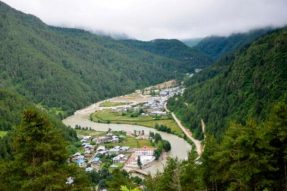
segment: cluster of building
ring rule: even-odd
[[[137,161],[140,156],[142,167],[145,167],[153,161],[155,160],[154,153],[155,148],[147,148],[147,147],[132,149],[127,146],[115,146],[111,148],[108,148],[103,144],[108,143],[116,143],[120,141],[119,136],[114,135],[111,133],[107,133],[106,135],[98,137],[86,136],[82,136],[81,140],[83,152],[82,153],[78,152],[74,154],[70,157],[70,161],[76,163],[80,167],[85,169],[85,171],[90,172],[94,170],[97,171],[101,168],[102,160],[101,158],[104,156],[109,156],[113,163],[111,167],[117,167],[117,164],[121,163],[126,166],[126,165],[131,168],[138,168],[138,164]],[[142,131],[138,131],[137,134],[142,135],[143,133]]]
[[[136,104],[125,105],[120,107],[114,108],[113,111],[116,112],[126,112],[130,110],[131,111],[138,111],[142,110],[145,111],[140,114],[144,116],[153,115],[158,115],[162,116],[167,114],[164,108],[169,98],[175,96],[173,95],[182,94],[184,90],[184,89],[178,86],[178,87],[169,88],[161,90],[155,90],[157,95],[153,96],[151,96],[147,102],[142,105]]]
[[[94,138],[95,139],[91,140],[97,144],[109,143],[113,142],[111,143],[115,143],[119,142],[119,137],[115,135],[114,135],[111,133],[107,133],[106,135]]]
[[[182,94],[184,90],[184,89],[179,87],[176,87],[172,88],[164,89],[160,91],[159,92],[158,96],[154,96],[150,98],[150,100],[146,103],[144,105],[144,109],[148,112],[145,114],[154,115],[166,115],[165,106],[169,98],[175,96],[173,95]]]

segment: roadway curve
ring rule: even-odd
[[[193,142],[196,148],[196,152],[200,157],[203,151],[203,147],[201,141],[198,140],[193,137],[192,134],[189,129],[185,128],[180,121],[172,111],[171,114],[173,118],[177,124],[188,138]],[[166,111],[169,112],[170,112],[167,107],[165,103],[165,107],[164,105]]]

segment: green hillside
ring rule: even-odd
[[[169,106],[183,121],[189,128],[200,134],[200,120],[203,119],[206,124],[208,132],[214,134],[218,137],[223,134],[224,130],[230,121],[235,121],[244,124],[245,120],[250,117],[254,118],[258,121],[265,119],[274,103],[280,101],[287,102],[287,65],[286,61],[287,55],[287,28],[272,33],[261,38],[254,42],[248,47],[226,57],[222,58],[219,62],[208,69],[200,73],[186,82],[187,87],[183,97],[174,98],[169,101]]]
[[[267,33],[273,29],[267,28],[265,29],[260,29],[251,31],[247,33],[241,33],[233,34],[229,36],[226,37],[216,36],[207,37],[201,40],[194,48],[206,54],[211,58],[214,60],[216,60],[222,56],[246,45],[247,45],[259,37]]]
[[[76,133],[73,129],[65,126],[54,114],[49,111],[42,108],[38,108],[31,102],[24,97],[10,90],[0,88],[0,132],[7,134],[8,135],[0,138],[0,143],[1,147],[0,152],[0,159],[5,158],[9,158],[12,150],[10,145],[11,145],[10,141],[11,137],[10,132],[14,130],[19,126],[25,110],[32,109],[46,116],[48,121],[60,131],[62,136],[68,141],[72,142],[77,140]]]
[[[24,109],[32,106],[32,103],[29,103],[26,99],[19,95],[10,91],[3,89],[0,88],[0,131],[2,131],[11,130],[13,126],[18,125],[20,122],[21,114]]]
[[[187,161],[181,161],[170,159],[163,173],[148,178],[145,182],[146,190],[161,191],[169,190],[174,191],[183,190],[187,191],[200,190],[218,190],[222,191],[253,190],[267,190],[274,191],[287,189],[286,181],[287,147],[287,65],[286,61],[287,55],[287,28],[270,33],[255,41],[251,45],[220,59],[218,63],[190,78],[186,83],[186,89],[183,96],[178,96],[168,102],[168,107],[178,115],[187,127],[193,130],[200,137],[200,118],[205,121],[207,131],[202,142],[204,146],[204,153],[199,157],[195,152],[190,154]]]
[[[128,47],[119,41],[114,40],[110,38],[97,35],[81,30],[51,27],[46,25],[37,18],[33,16],[24,14],[13,9],[3,3],[0,3],[0,78],[2,87],[12,87],[18,92],[34,102],[46,106],[60,108],[69,113],[92,102],[105,98],[130,92],[137,88],[144,87],[151,84],[155,84],[175,77],[175,70],[177,75],[187,72],[187,64],[179,59],[172,59],[137,49]],[[187,63],[192,65],[192,62]]]
[[[211,60],[206,55],[195,49],[189,47],[180,41],[175,39],[170,40],[162,39],[158,39],[156,40],[148,41],[126,40],[122,40],[121,42],[130,47],[140,49],[152,53],[167,57],[172,59],[179,60],[184,63],[182,66],[186,71],[192,71],[196,68],[200,68],[208,66],[212,64]]]

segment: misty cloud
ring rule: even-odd
[[[287,0],[31,0],[27,1],[19,0],[3,0],[8,4],[13,7],[26,13],[35,15],[48,24],[58,26],[83,28],[92,31],[101,31],[107,33],[125,34],[131,37],[146,40],[157,38],[177,38],[182,39],[200,37],[211,35],[226,35],[236,32],[243,32],[252,29],[268,26],[283,26],[287,24]]]

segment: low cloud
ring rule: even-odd
[[[287,0],[187,0],[80,0],[31,0],[27,1],[17,0],[3,0],[8,4],[13,7],[26,13],[35,15],[48,24],[56,26],[60,26],[81,28],[93,31],[100,31],[109,34],[119,34],[143,40],[149,40],[157,38],[174,38],[183,39],[200,37],[212,35],[227,35],[236,32],[242,32],[257,28],[268,26],[283,26],[287,24]]]

